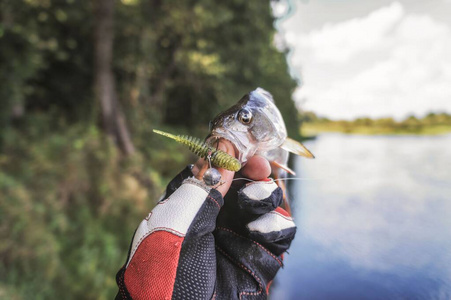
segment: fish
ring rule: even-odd
[[[284,120],[280,112],[275,103],[273,96],[267,91],[260,87],[243,96],[237,103],[215,117],[210,123],[210,133],[206,140],[210,144],[221,138],[228,140],[233,144],[238,153],[237,158],[244,167],[249,158],[255,155],[260,155],[266,158],[270,162],[272,174],[277,183],[283,190],[285,208],[290,213],[290,207],[287,199],[285,186],[282,180],[277,180],[285,177],[289,173],[295,175],[294,171],[288,167],[289,152],[311,159],[315,156],[301,143],[288,137]]]
[[[261,88],[257,88],[244,96],[233,106],[216,116],[210,123],[210,133],[207,139],[207,143],[211,143],[215,140],[222,138],[232,142],[238,153],[238,159],[244,166],[249,158],[257,154],[263,156],[270,162],[273,167],[273,171],[281,169],[294,175],[294,171],[287,166],[289,156],[289,152],[308,158],[314,158],[314,156],[303,144],[288,137],[284,120],[279,110],[276,105],[272,95],[267,91]]]

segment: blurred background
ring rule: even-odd
[[[140,220],[150,211],[170,178],[196,158],[183,147],[151,133],[153,128],[201,137],[207,135],[209,121],[219,112],[233,104],[245,94],[259,86],[271,92],[285,120],[290,137],[308,140],[304,142],[318,158],[311,161],[296,157],[292,163],[300,178],[289,182],[298,232],[285,265],[274,284],[271,299],[451,299],[451,203],[451,134],[451,2],[447,0],[413,1],[346,0],[268,1],[50,0],[0,0],[0,299],[112,299],[116,292],[115,274],[124,262],[132,235]]]

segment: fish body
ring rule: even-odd
[[[234,105],[214,118],[210,125],[210,135],[206,140],[211,142],[216,139],[221,138],[229,140],[235,147],[238,151],[238,160],[244,165],[250,157],[257,154],[266,158],[271,164],[273,170],[273,174],[278,175],[280,169],[293,173],[295,173],[286,166],[290,152],[310,158],[314,157],[312,153],[308,150],[300,143],[291,139],[287,136],[287,132],[283,118],[274,101],[272,95],[268,92],[261,88],[256,89],[247,94]]]

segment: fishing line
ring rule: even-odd
[[[271,179],[271,180],[276,182],[276,181],[293,180],[303,181],[312,180],[322,180],[322,178],[281,178],[277,179]],[[243,180],[251,182],[259,181],[258,180],[254,180],[247,178],[235,178],[231,181]]]
[[[311,180],[322,180],[325,178],[279,178],[281,179],[276,179],[274,180],[273,178],[273,181],[277,181],[290,180],[300,180],[298,181],[306,180],[304,181]]]
[[[283,178],[275,179],[269,178],[274,182],[278,181],[291,180],[306,181],[323,180],[322,178]],[[257,182],[260,180],[254,180],[247,178],[235,178],[230,182],[241,180],[252,182]],[[226,183],[226,181],[220,181],[218,185],[216,187],[220,186]]]

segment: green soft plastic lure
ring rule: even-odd
[[[202,158],[206,159],[210,154],[210,160],[212,164],[218,167],[226,169],[231,171],[238,172],[241,168],[241,164],[239,160],[223,151],[210,146],[199,138],[183,135],[176,135],[168,133],[158,130],[154,129],[153,132],[167,137],[187,146],[193,153]]]

